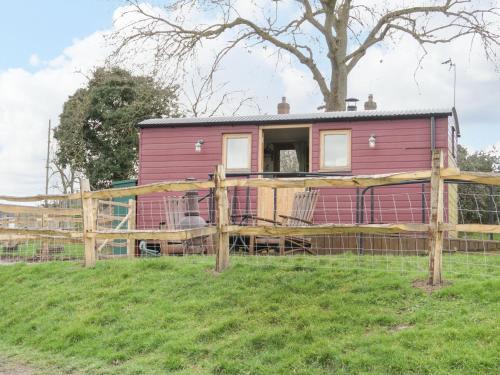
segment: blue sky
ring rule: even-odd
[[[37,54],[42,61],[52,59],[61,53],[63,49],[72,44],[73,40],[82,38],[98,30],[110,28],[112,24],[112,15],[114,10],[124,2],[119,0],[18,0],[2,2],[2,10],[0,14],[0,45],[4,52],[0,54],[0,70],[11,68],[17,68],[34,69],[29,63],[30,55]]]

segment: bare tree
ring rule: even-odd
[[[50,163],[51,177],[57,176],[58,178],[57,182],[51,187],[58,189],[61,193],[66,194],[70,194],[75,193],[77,180],[79,175],[81,175],[69,167],[65,168],[58,162],[57,158],[53,157]]]
[[[130,8],[126,15],[133,14],[132,21],[125,24],[115,35],[117,44],[115,54],[120,54],[130,45],[144,45],[148,42],[154,42],[157,58],[175,69],[182,68],[185,61],[193,57],[204,44],[214,40],[224,40],[218,46],[212,63],[215,69],[232,49],[240,46],[250,50],[262,44],[264,48],[271,47],[279,57],[290,56],[308,69],[322,94],[326,111],[344,110],[347,92],[348,76],[370,48],[378,44],[397,40],[405,35],[410,37],[424,47],[429,44],[445,44],[468,36],[480,42],[488,58],[493,60],[500,40],[498,27],[499,13],[495,1],[481,0],[423,0],[410,2],[401,0],[358,1],[354,0],[303,0],[287,1],[273,0],[261,10],[262,15],[240,14],[236,0],[167,0],[162,11],[135,0],[129,0]],[[194,22],[202,14],[218,21],[209,24]],[[247,0],[251,4],[257,5],[255,0]],[[212,74],[207,79],[214,79]]]
[[[244,107],[254,107],[259,114],[260,110],[253,97],[248,96],[244,90],[231,90],[227,81],[218,82],[214,79],[218,66],[214,64],[210,66],[210,69],[205,75],[199,67],[195,67],[184,84],[180,85],[180,96],[182,99],[182,109],[193,117],[211,117],[217,115],[224,115],[228,114],[232,116],[236,114]],[[224,112],[228,106],[229,108],[229,113]]]
[[[58,159],[57,156],[58,145],[53,136],[53,131],[50,134],[51,139],[49,153],[49,174],[50,172],[49,180],[51,183],[50,187],[64,194],[71,194],[76,192],[77,181],[83,174],[74,170],[70,166],[64,167]]]

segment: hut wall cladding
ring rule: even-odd
[[[312,124],[312,155],[311,168],[314,173],[320,170],[320,131],[351,129],[351,171],[352,175],[387,173],[430,169],[431,159],[431,127],[429,118],[413,119],[338,122]],[[183,180],[187,178],[206,180],[217,164],[222,162],[223,134],[248,133],[252,134],[252,172],[258,172],[258,159],[259,125],[240,125],[236,126],[202,126],[149,128],[141,129],[140,140],[139,171],[139,185],[168,180]],[[401,222],[422,222],[421,184],[393,187],[378,187],[374,189],[375,199],[374,221],[378,223]],[[354,223],[356,218],[356,189],[322,188],[320,194],[314,219],[315,223]],[[152,194],[138,197],[137,224],[139,229],[157,228],[160,222],[164,221],[163,194]],[[448,155],[448,118],[436,118],[436,147],[444,150],[444,155]],[[237,192],[237,209],[244,210],[246,188],[239,188]],[[257,213],[257,189],[250,189],[250,211]],[[365,222],[370,222],[370,192],[365,197]],[[208,219],[208,200],[200,203],[201,215]],[[376,135],[376,147],[371,150],[368,145],[368,139],[372,133]],[[426,197],[426,221],[429,214],[429,185],[425,187]],[[199,138],[205,141],[200,152],[195,152],[195,143]],[[231,207],[233,191],[232,187],[229,192],[229,203]],[[200,196],[208,192],[200,191]],[[445,167],[449,159],[445,158]]]
[[[326,130],[351,130],[351,174],[358,175],[403,172],[430,169],[431,163],[431,122],[429,118],[409,119],[323,123],[314,125],[312,132],[312,172],[320,171],[320,132]],[[391,223],[401,222],[418,223],[422,222],[422,213],[421,184],[374,188],[374,223]],[[356,215],[356,189],[320,189],[320,196],[314,220],[315,223],[355,223]],[[446,167],[448,162],[448,117],[436,118],[436,147],[443,150]],[[365,194],[364,223],[370,223],[370,191]],[[425,183],[425,218],[428,223],[430,185]],[[376,147],[371,149],[367,143],[371,134],[376,134]],[[445,220],[448,214],[448,205],[445,205]],[[447,188],[445,188],[445,199],[447,199]]]
[[[222,163],[223,134],[251,134],[252,138],[251,162],[252,172],[257,172],[258,166],[258,126],[248,125],[250,126],[221,126],[217,127],[205,126],[152,128],[140,129],[139,185],[162,181],[183,180],[187,178],[195,178],[201,180],[207,180],[209,174],[213,173],[217,164]],[[138,197],[137,222],[137,229],[147,229],[158,228],[159,223],[165,220],[164,208],[162,201],[165,194],[152,194]],[[200,213],[204,219],[208,221],[208,200],[206,199],[200,203]],[[202,138],[204,142],[200,152],[195,152],[195,143]],[[239,189],[238,200],[244,203],[244,189]],[[256,194],[253,190],[251,200],[253,208],[255,206]],[[208,193],[208,191],[199,191],[200,197]],[[169,194],[172,195],[183,195],[183,192]],[[228,198],[231,202],[231,193]]]

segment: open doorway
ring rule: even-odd
[[[308,172],[310,169],[310,127],[275,127],[271,128],[263,128],[261,133],[262,141],[262,172],[286,172],[290,173],[297,172]]]
[[[306,125],[300,126],[293,125],[289,126],[284,125],[282,126],[274,126],[262,127],[260,133],[260,143],[259,164],[261,172],[273,172],[290,173],[285,177],[293,177],[293,174],[299,172],[310,172],[311,162],[311,127]],[[295,194],[296,193],[305,189],[301,188],[273,189],[271,188],[258,188],[258,216],[264,218],[275,221],[279,219],[279,215],[289,215],[291,211]]]

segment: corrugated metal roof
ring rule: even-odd
[[[380,111],[376,110],[370,111],[355,111],[325,112],[298,114],[284,114],[262,115],[240,116],[197,118],[169,118],[149,119],[141,122],[137,125],[142,128],[157,127],[193,126],[202,125],[230,125],[265,124],[284,124],[310,122],[328,122],[357,120],[374,119],[416,118],[428,117],[433,116],[444,117],[452,115],[452,108],[448,109],[432,109],[410,110]]]

